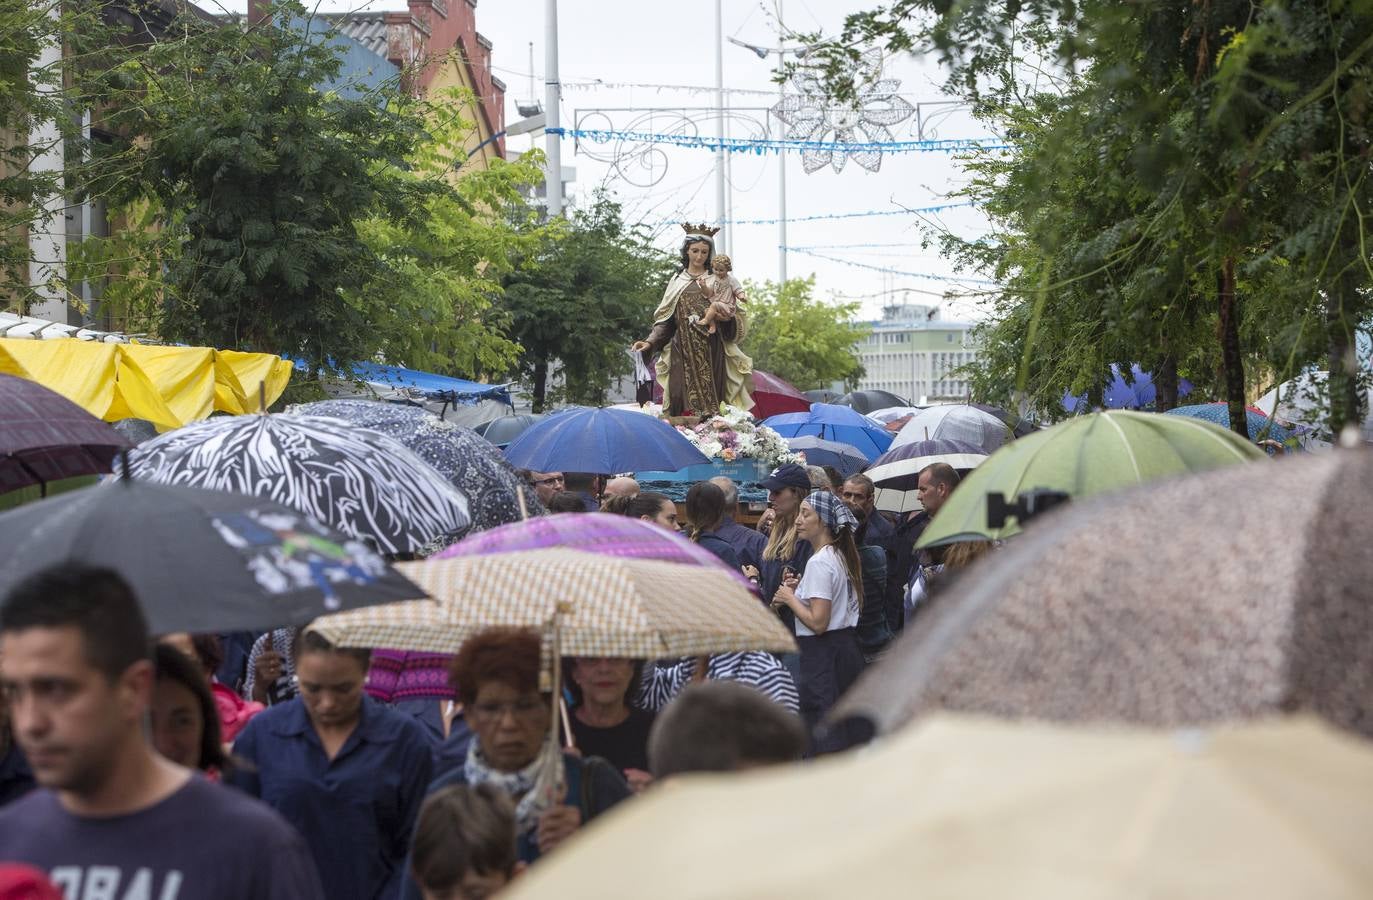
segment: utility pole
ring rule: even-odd
[[[787,267],[787,199],[786,174],[787,154],[785,150],[779,149],[777,153],[779,165],[779,289],[788,280]],[[779,73],[784,66],[785,42],[784,27],[782,23],[782,0],[777,0],[778,49],[777,53]],[[779,101],[785,101],[785,84],[779,84]],[[778,138],[785,135],[779,119]]]
[[[726,156],[727,152],[723,145],[725,130],[723,79],[723,47],[722,0],[714,0],[714,25],[715,29],[714,52],[716,103],[716,134],[721,143],[716,151],[715,168],[717,221],[723,228],[727,223],[726,183],[725,178]],[[731,236],[726,228],[720,251],[726,252]]]
[[[560,127],[560,93],[558,45],[557,0],[546,0],[545,98],[547,167],[546,172],[546,190],[549,218],[562,215],[562,198],[561,135],[557,133]]]

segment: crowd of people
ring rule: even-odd
[[[846,727],[824,727],[827,712],[949,576],[987,548],[955,545],[941,555],[914,551],[914,541],[959,483],[956,470],[935,464],[919,476],[922,512],[894,518],[877,510],[871,479],[785,464],[763,480],[770,504],[755,526],[741,523],[737,484],[722,476],[690,486],[683,506],[628,479],[581,473],[525,472],[526,481],[549,511],[628,516],[686,536],[743,576],[796,635],[798,653],[740,652],[680,660],[564,659],[560,693],[547,690],[539,632],[518,627],[491,627],[467,639],[455,656],[425,659],[442,691],[410,699],[376,691],[388,652],[338,647],[308,628],[213,635],[150,635],[133,591],[113,570],[77,566],[48,570],[19,585],[0,604],[0,860],[25,864],[33,870],[0,869],[0,896],[8,878],[31,878],[34,893],[14,896],[201,898],[469,898],[489,896],[604,812],[682,773],[739,771],[844,750],[862,737]],[[562,776],[553,794],[540,778],[560,761]]]

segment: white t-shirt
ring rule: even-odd
[[[842,558],[834,546],[828,545],[811,557],[807,562],[800,582],[795,592],[803,604],[809,608],[811,599],[822,599],[831,601],[831,609],[828,630],[832,631],[857,626],[860,610],[857,592],[853,590]],[[798,617],[795,622],[795,631],[798,636],[810,636],[815,634]]]

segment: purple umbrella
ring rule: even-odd
[[[645,558],[712,568],[725,568],[742,580],[742,574],[729,569],[712,553],[678,534],[642,520],[609,514],[565,513],[509,524],[469,536],[435,555],[437,559],[561,547],[617,557]]]
[[[110,472],[113,460],[119,451],[132,445],[111,427],[60,394],[32,381],[9,375],[0,376],[0,493],[34,485],[44,486],[50,482],[72,477]]]
[[[1113,363],[1110,367],[1112,377],[1103,390],[1103,407],[1109,409],[1151,409],[1156,402],[1157,390],[1150,373],[1143,372],[1137,364],[1130,366],[1131,383],[1127,384],[1119,366]],[[1075,395],[1066,391],[1061,402],[1065,410],[1072,414],[1089,412],[1086,395]],[[1178,379],[1178,397],[1184,397],[1191,393],[1193,386],[1187,379]]]

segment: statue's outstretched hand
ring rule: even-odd
[[[645,352],[649,350],[650,346],[649,342],[640,340],[632,344],[630,349],[634,352],[639,353]]]

